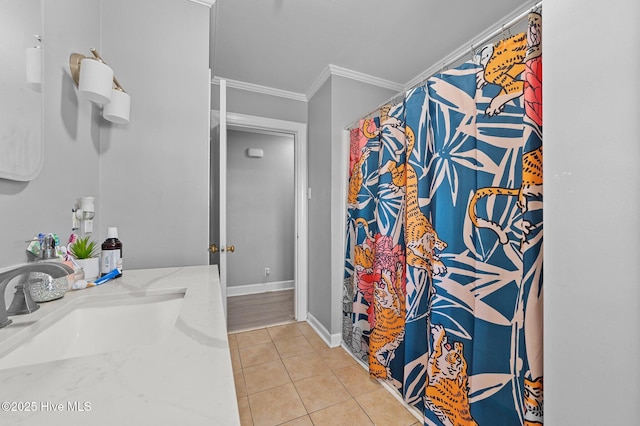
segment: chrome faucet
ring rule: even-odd
[[[5,301],[5,294],[7,285],[15,278],[22,275],[34,272],[40,272],[50,275],[53,279],[61,278],[74,273],[73,268],[56,261],[40,261],[36,262],[20,264],[8,268],[0,269],[0,328],[6,327],[12,322],[8,317],[9,313],[13,315],[32,312],[38,309],[38,305],[33,301],[27,287],[23,284],[17,285],[13,301],[8,312]]]

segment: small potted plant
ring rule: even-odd
[[[76,262],[84,271],[85,279],[88,280],[96,279],[99,275],[100,271],[99,262],[100,261],[98,247],[97,243],[87,236],[79,238],[76,241],[69,245],[69,253],[75,258]]]

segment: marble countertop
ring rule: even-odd
[[[98,354],[10,368],[0,369],[0,425],[116,425],[120,424],[187,425],[236,425],[240,424],[217,267],[213,265],[139,270],[125,270],[123,276],[96,287],[69,292],[61,299],[41,304],[37,311],[28,315],[11,316],[13,323],[0,330],[0,355],[6,352],[8,347],[61,315],[86,302],[124,299],[178,292],[185,293],[175,325],[171,327],[167,338],[151,344],[142,344]]]

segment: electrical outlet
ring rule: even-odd
[[[268,267],[266,267],[264,271],[264,275],[267,276],[271,275],[270,274],[270,268]]]

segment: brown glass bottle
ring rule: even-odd
[[[116,277],[122,277],[123,269],[122,243],[118,238],[117,227],[109,227],[107,231],[107,239],[102,243],[101,250],[102,248],[101,257],[101,277],[115,269],[118,269],[119,273]]]

